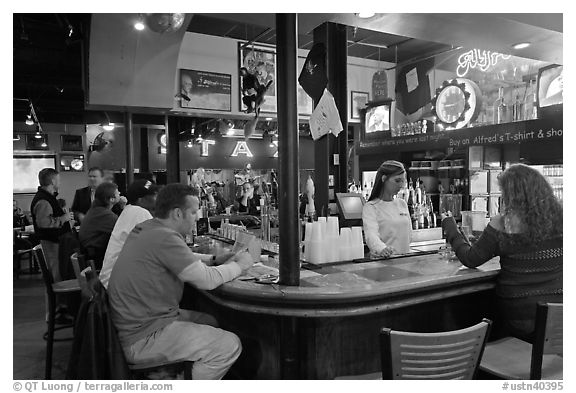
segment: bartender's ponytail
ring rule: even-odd
[[[404,165],[401,162],[393,160],[387,160],[381,164],[376,174],[375,181],[373,188],[368,200],[369,201],[373,200],[380,197],[382,190],[383,185],[382,176],[385,175],[388,179],[388,177],[397,175],[405,173]]]

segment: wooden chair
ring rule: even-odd
[[[497,378],[532,380],[548,379],[559,380],[563,379],[563,304],[553,303],[539,303],[537,306],[535,326],[535,336],[533,345],[525,341],[512,337],[507,337],[487,344],[480,366],[481,370]]]
[[[483,321],[469,328],[454,331],[435,333],[416,333],[396,331],[386,328],[382,329],[380,335],[381,340],[382,372],[383,379],[402,379],[425,380],[448,379],[473,379],[477,370],[491,325],[491,321],[483,318]]]
[[[65,339],[55,340],[54,336],[55,331],[67,328],[72,328],[73,324],[55,327],[56,305],[56,295],[66,295],[80,292],[80,287],[77,280],[67,280],[58,282],[54,282],[52,274],[46,262],[45,256],[41,244],[33,247],[34,255],[40,266],[46,289],[48,305],[48,330],[44,337],[47,342],[45,373],[45,377],[47,380],[51,379],[53,345],[54,341],[62,341]]]
[[[87,263],[84,255],[74,252],[70,258],[74,273],[77,280],[81,289],[82,296],[90,298],[93,294],[88,284],[91,279],[98,276],[94,263],[90,259]]]

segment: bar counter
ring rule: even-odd
[[[237,334],[242,339],[243,353],[231,371],[233,376],[245,379],[329,379],[339,376],[369,373],[381,370],[378,334],[381,327],[410,331],[438,331],[462,328],[476,323],[485,317],[492,318],[494,311],[490,305],[499,265],[497,257],[477,269],[468,269],[456,261],[447,262],[435,254],[431,254],[318,267],[312,270],[302,268],[298,287],[235,280],[209,292],[186,286],[182,306],[210,313],[216,317],[221,327]]]

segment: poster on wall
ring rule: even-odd
[[[204,71],[180,69],[180,92],[178,96],[180,100],[180,107],[187,108],[226,111],[231,112],[231,75]]]
[[[277,113],[276,58],[275,48],[266,46],[252,45],[242,48],[243,43],[239,42],[239,68],[244,67],[252,74],[256,76],[259,84],[265,86],[271,81],[272,83],[268,88],[264,96],[264,101],[260,107],[261,112]],[[242,87],[242,77],[239,78],[240,111],[247,111],[247,107],[242,100],[243,96]]]

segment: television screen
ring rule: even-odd
[[[351,193],[336,193],[337,200],[340,212],[345,220],[353,220],[362,218],[362,213],[364,202],[364,200],[361,194]]]
[[[365,123],[365,133],[368,134],[377,132],[382,131],[386,131],[390,130],[390,106],[391,105],[387,104],[366,108]]]
[[[55,155],[13,155],[13,193],[35,193],[39,185],[38,174],[42,168],[55,168]]]
[[[563,66],[558,66],[555,65],[543,68],[539,71],[538,86],[538,106],[541,108],[548,107],[554,105],[563,104]]]

